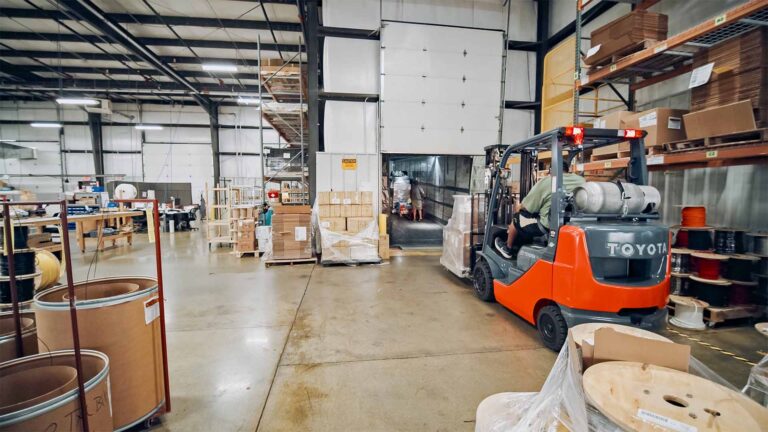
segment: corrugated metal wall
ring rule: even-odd
[[[692,169],[681,171],[652,172],[650,178],[651,184],[658,188],[662,194],[663,204],[661,211],[664,224],[675,225],[680,223],[680,210],[683,205],[704,205],[707,209],[707,221],[708,225],[746,229],[751,231],[768,230],[768,170],[765,165],[746,165],[740,166]]]

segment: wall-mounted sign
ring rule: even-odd
[[[341,161],[343,171],[344,170],[356,170],[357,168],[357,159],[355,158],[343,158]]]

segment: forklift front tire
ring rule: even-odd
[[[555,352],[559,352],[566,339],[568,330],[567,324],[558,307],[554,305],[550,305],[542,307],[538,314],[536,324],[539,331],[540,337],[544,345]]]
[[[495,298],[493,290],[493,277],[489,264],[483,259],[479,259],[476,265],[473,274],[473,286],[475,295],[482,300],[486,302],[494,302]]]

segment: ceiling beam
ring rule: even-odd
[[[99,66],[88,66],[84,67],[70,66],[61,66],[53,65],[49,66],[39,65],[12,65],[30,72],[41,72],[60,73],[69,75],[74,74],[91,74],[114,75],[137,75],[162,76],[163,73],[154,69],[137,69],[115,68]],[[212,77],[211,72],[199,70],[190,71],[184,70],[176,70],[179,74],[187,78],[213,78],[222,79],[235,78],[242,79],[259,80],[259,75],[255,73],[246,73],[242,72],[215,74]],[[3,63],[0,59],[0,72],[7,72]],[[32,81],[39,80],[41,77],[33,75]]]
[[[142,58],[133,54],[113,54],[60,51],[13,50],[0,49],[0,57],[13,58],[60,59],[90,60],[97,61],[111,61],[115,62],[117,57],[137,62],[144,62]],[[234,62],[239,65],[254,67],[258,67],[258,59],[249,59],[215,58],[205,57],[201,58],[184,56],[156,56],[167,64],[191,64],[214,63],[227,63]]]
[[[0,60],[0,73],[11,77],[17,80],[22,81],[27,81],[36,79],[38,77],[36,75],[32,74],[27,66],[22,66],[16,65]]]
[[[269,23],[265,21],[238,19],[224,19],[201,17],[193,17],[139,14],[119,13],[104,13],[108,18],[115,22],[122,24],[139,24],[183,26],[214,28],[229,28],[259,30],[269,30]],[[0,16],[13,18],[48,19],[68,20],[72,19],[66,14],[57,10],[26,9],[20,8],[0,8]],[[296,32],[301,32],[300,23],[278,22],[271,21],[272,28],[277,31]]]
[[[194,94],[224,91],[232,94],[240,92],[252,92],[257,93],[260,85],[247,85],[227,84],[223,85],[212,83],[198,83],[186,85],[179,82],[171,82],[128,80],[118,80],[62,79],[50,78],[52,79],[41,79],[20,83],[0,83],[0,87],[9,90],[18,89],[22,91],[26,89],[83,91],[102,90],[106,91],[119,90],[180,90]]]
[[[604,0],[606,1],[601,1],[582,13],[582,26],[586,25],[606,12],[616,5],[617,1],[612,1]],[[575,33],[576,25],[575,19],[550,37],[547,43],[548,47],[553,47],[569,37]]]
[[[260,45],[256,42],[242,41],[208,40],[187,39],[146,37],[134,37],[136,41],[141,44],[151,46],[176,47],[190,47],[224,49],[257,50]],[[66,42],[83,43],[104,43],[105,36],[84,34],[80,35],[57,33],[42,33],[7,31],[0,31],[0,39],[7,41],[11,40],[32,41]],[[297,44],[285,44],[261,43],[261,50],[266,51],[277,51],[290,52],[305,51],[304,47]]]

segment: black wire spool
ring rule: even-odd
[[[739,255],[731,255],[730,257],[723,267],[722,276],[727,279],[734,281],[747,282],[753,282],[753,274],[756,270],[756,266],[759,261],[759,258],[749,255]]]
[[[711,306],[718,307],[725,307],[729,305],[729,289],[732,284],[726,281],[717,281],[700,278],[691,275],[690,288],[691,294],[697,298],[707,303]]]
[[[709,230],[688,230],[688,248],[694,250],[702,251],[705,250],[711,250],[713,245],[712,244],[712,238]]]
[[[714,238],[715,252],[721,254],[730,254],[743,253],[746,251],[745,244],[745,231],[739,230],[722,228],[715,230]]]
[[[28,247],[28,233],[29,229],[25,226],[15,226],[12,228],[13,232],[13,245],[15,249],[24,249]],[[0,245],[5,248],[5,230],[0,228]]]
[[[753,297],[756,304],[763,305],[768,305],[768,276],[758,275],[757,280],[758,285]]]
[[[18,302],[24,302],[32,299],[34,295],[34,288],[35,282],[34,278],[27,278],[29,279],[18,280],[16,281],[17,297]],[[10,286],[10,281],[2,281],[0,284],[0,303],[11,303],[12,301]]]
[[[752,252],[757,255],[765,257],[768,257],[768,234],[758,233],[750,234],[752,238]]]
[[[671,252],[671,271],[674,273],[688,273],[690,266],[690,251],[683,249],[673,248]]]
[[[14,259],[15,275],[20,276],[35,273],[35,251],[29,250],[24,252],[14,253]],[[4,276],[8,276],[9,274],[8,256],[4,254],[0,254],[0,275]]]
[[[768,257],[760,257],[755,267],[755,271],[757,274],[764,275],[768,276]]]
[[[689,294],[689,280],[687,275],[675,275],[673,274],[670,279],[670,294],[673,295],[685,296]]]

